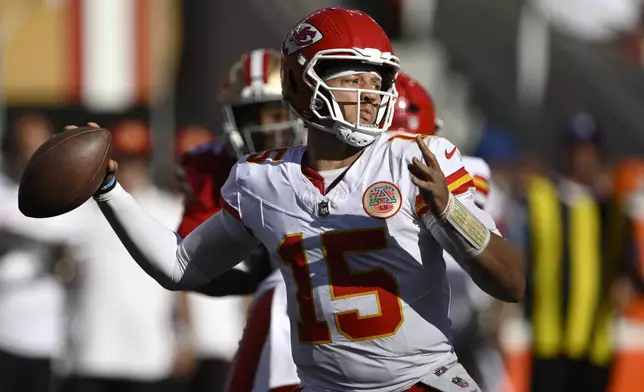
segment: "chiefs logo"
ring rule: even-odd
[[[322,33],[314,26],[308,23],[302,23],[295,28],[290,34],[288,38],[285,42],[285,51],[289,55],[306,47],[310,46],[319,41],[323,38]]]

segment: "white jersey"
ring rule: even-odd
[[[238,352],[233,365],[227,390],[231,392],[240,391],[265,392],[275,388],[300,385],[300,381],[297,375],[297,370],[292,358],[291,344],[290,323],[287,312],[286,287],[280,270],[275,270],[270,276],[263,280],[254,295],[253,301],[249,308],[248,322],[242,338]]]
[[[450,324],[448,319],[449,295],[442,248],[418,218],[429,212],[411,179],[407,166],[413,157],[423,159],[413,135],[387,132],[377,139],[348,170],[334,188],[324,195],[321,175],[300,165],[306,147],[276,150],[251,155],[236,164],[222,191],[225,209],[239,218],[266,247],[283,274],[287,288],[288,310],[291,322],[293,358],[306,391],[337,390],[400,391],[422,382],[443,390],[450,390],[460,378],[440,376],[455,374],[448,370],[456,362],[449,336]],[[473,182],[455,146],[444,138],[432,136],[425,139],[445,174],[449,189],[491,229],[495,230],[493,221],[473,204]]]
[[[489,165],[481,158],[469,156],[463,156],[462,160],[465,167],[472,177],[475,188],[474,199],[475,203],[484,210],[490,193],[490,179],[491,171]]]

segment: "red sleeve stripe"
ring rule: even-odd
[[[455,195],[459,195],[466,192],[471,187],[475,186],[472,178],[468,171],[463,167],[461,168],[447,177],[446,180],[448,186],[448,190]]]
[[[466,192],[475,185],[474,181],[469,173],[465,168],[461,168],[446,178],[448,189],[451,193],[457,196]],[[421,218],[430,210],[420,195],[417,195],[415,202],[415,211],[418,217]]]
[[[449,191],[452,192],[456,189],[460,187],[469,181],[472,181],[472,178],[468,171],[463,167],[445,178],[448,186]]]
[[[219,203],[223,210],[227,211],[228,213],[241,222],[242,220],[238,211],[234,208],[222,197],[220,197]]]
[[[465,182],[464,182],[456,188],[452,189],[452,187],[449,187],[450,192],[456,196],[460,195],[467,192],[470,188],[475,188],[475,186],[473,181],[470,177],[470,179]]]
[[[489,183],[487,179],[481,176],[479,176],[475,175],[473,181],[477,191],[482,194],[487,195],[489,192]]]
[[[466,175],[469,175],[469,172],[463,167],[462,167],[446,177],[446,181],[448,185]]]

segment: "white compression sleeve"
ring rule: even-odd
[[[236,218],[224,212],[217,213],[206,221],[183,240],[176,233],[162,225],[141,208],[131,195],[118,184],[113,190],[97,197],[97,202],[104,215],[131,255],[146,273],[168,290],[183,290],[195,288],[204,284],[233,267],[246,258],[259,243]]]

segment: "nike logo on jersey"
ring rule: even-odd
[[[451,159],[454,154],[455,153],[457,148],[456,149],[456,145],[449,153],[446,149],[445,152],[445,156],[447,159]]]

